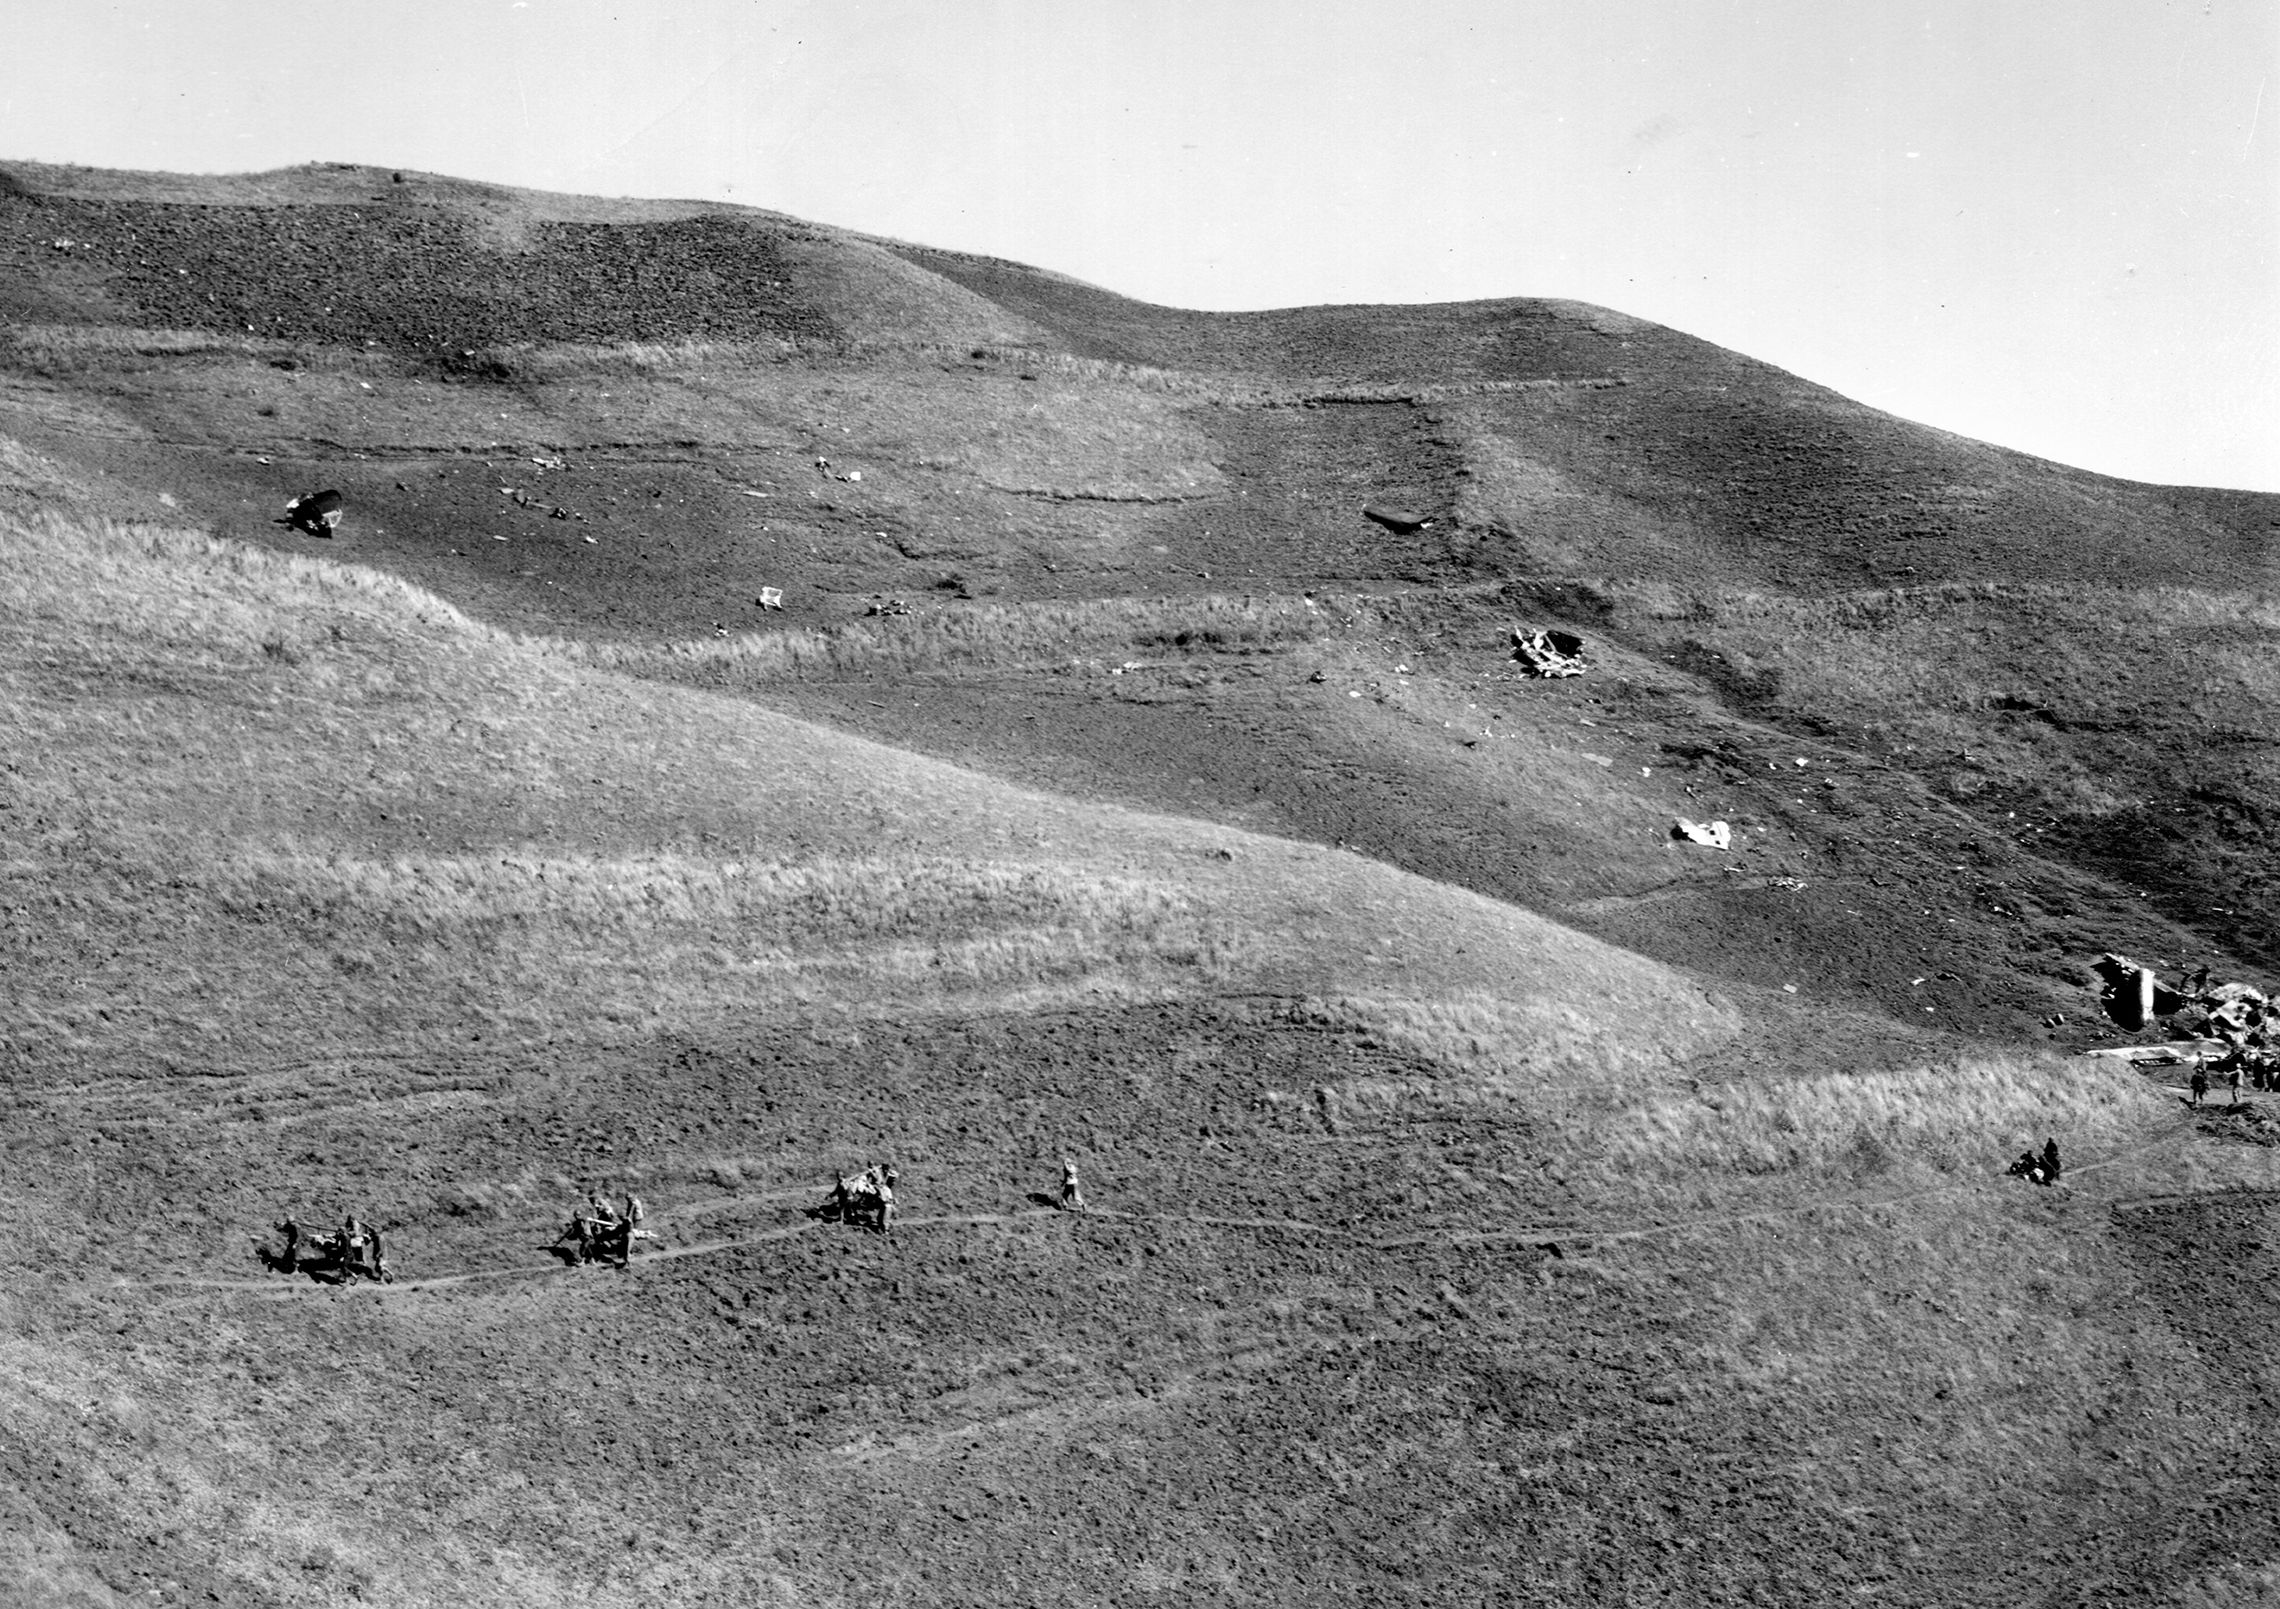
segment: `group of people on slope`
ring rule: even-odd
[[[615,1209],[598,1190],[590,1195],[588,1205],[575,1211],[563,1238],[575,1241],[577,1261],[584,1262],[613,1257],[621,1268],[629,1262],[633,1240],[652,1237],[639,1227],[646,1217],[646,1207],[638,1195],[627,1193],[622,1212]]]
[[[855,1222],[862,1217],[870,1217],[877,1232],[891,1234],[897,1211],[896,1188],[900,1174],[892,1163],[877,1163],[858,1174],[836,1174],[832,1196],[823,1210],[842,1224]],[[1078,1172],[1074,1159],[1063,1158],[1057,1207],[1062,1210],[1086,1210]]]
[[[597,1190],[573,1214],[562,1239],[574,1243],[576,1262],[612,1260],[625,1267],[635,1239],[654,1238],[641,1226],[648,1215],[641,1197],[628,1192],[620,1209]],[[290,1219],[283,1227],[287,1235],[286,1261],[337,1266],[344,1276],[392,1280],[380,1229],[350,1214],[337,1234],[306,1237]],[[859,1174],[838,1174],[828,1209],[839,1222],[851,1223],[867,1216],[878,1233],[891,1235],[897,1213],[896,1189],[900,1173],[892,1163],[874,1163]],[[1075,1160],[1063,1158],[1057,1208],[1066,1211],[1086,1210]],[[2055,1141],[2049,1151],[2055,1176]]]
[[[337,1283],[363,1278],[392,1283],[394,1275],[386,1257],[383,1233],[378,1225],[364,1223],[351,1211],[338,1231],[311,1233],[303,1229],[295,1218],[289,1217],[276,1226],[285,1239],[281,1252],[260,1251],[273,1266],[290,1273],[306,1272],[319,1279]]]
[[[854,1222],[858,1214],[872,1215],[877,1233],[891,1234],[897,1209],[895,1190],[900,1175],[892,1163],[874,1163],[859,1175],[836,1174],[830,1209],[841,1223]]]
[[[2237,1045],[2213,1064],[2198,1054],[2189,1080],[2190,1106],[2201,1107],[2207,1099],[2215,1077],[2223,1079],[2229,1094],[2229,1104],[2235,1108],[2241,1107],[2244,1075],[2253,1089],[2265,1090],[2275,1087],[2274,1061],[2269,1054]]]
[[[2039,1154],[2031,1148],[2022,1153],[2007,1170],[2010,1175],[2026,1178],[2035,1183],[2048,1186],[2057,1184],[2061,1177],[2062,1167],[2058,1148],[2054,1137],[2048,1139]]]

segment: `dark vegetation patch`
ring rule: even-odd
[[[765,228],[716,217],[633,223],[534,222],[523,248],[508,251],[486,240],[479,223],[459,213],[407,204],[242,206],[174,204],[16,195],[0,198],[0,266],[11,279],[38,279],[41,258],[64,259],[100,287],[107,315],[154,327],[210,330],[293,341],[382,348],[455,362],[463,353],[509,343],[828,338],[834,323],[796,281],[790,262]]]

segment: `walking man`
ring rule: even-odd
[[[2054,1184],[2059,1181],[2061,1174],[2061,1162],[2058,1148],[2054,1137],[2047,1138],[2040,1159],[2046,1183]]]
[[[2201,1106],[2206,1095],[2208,1087],[2208,1081],[2204,1065],[2198,1056],[2190,1080],[2191,1105],[2196,1108]]]
[[[1085,1204],[1082,1197],[1077,1167],[1072,1158],[1063,1159],[1059,1206],[1061,1210],[1085,1210]]]

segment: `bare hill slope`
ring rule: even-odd
[[[710,204],[596,201],[340,165],[226,179],[0,167],[0,1125],[14,1249],[1,1276],[0,1575],[24,1602],[656,1604],[1558,1602],[2233,1603],[2270,1593],[2280,1540],[2268,1438],[2274,1132],[2258,1104],[2192,1117],[2160,1079],[2059,1054],[2103,1038],[2082,968],[2103,947],[2259,979],[2274,959],[2271,547],[2280,498],[2116,483],[1884,416],[1744,357],[1607,310],[1539,300],[1211,315],[1151,307],[1053,274]],[[387,1226],[398,1282],[347,1288],[266,1267],[255,1238],[353,1209]],[[548,1243],[590,1189],[643,1193],[654,1233],[627,1270],[571,1266]],[[890,1238],[815,1213],[835,1170],[896,1160],[904,1215]],[[1580,630],[1586,678],[1526,681],[1504,655],[1514,623]],[[2010,1156],[2055,1134],[2071,1167],[2056,1191],[2001,1177]],[[284,525],[286,498],[330,485],[348,504],[329,541]],[[1678,816],[1731,821],[1729,853],[1672,840]],[[1053,1210],[1062,1159],[1078,1161],[1091,1211]]]

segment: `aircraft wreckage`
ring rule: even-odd
[[[2241,982],[2210,983],[2207,966],[2172,983],[2166,982],[2154,971],[2122,955],[2108,952],[2092,966],[2100,981],[2099,1003],[2107,1018],[2130,1032],[2157,1026],[2176,1040],[2209,1041],[2218,1054],[2263,1062],[2273,1059],[2269,1036],[2280,1027],[2280,1009],[2262,990]],[[2175,1053],[2177,1046],[2140,1046],[2110,1053],[2135,1058]]]

